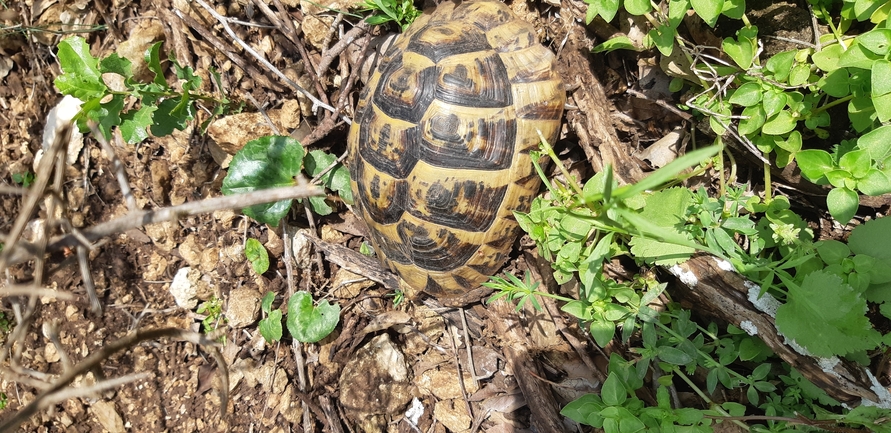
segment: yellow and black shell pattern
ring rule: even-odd
[[[348,137],[348,160],[357,214],[368,224],[371,243],[382,262],[414,288],[440,298],[456,298],[479,286],[504,265],[519,231],[513,211],[526,212],[541,186],[529,153],[539,147],[539,130],[552,144],[558,136],[565,98],[564,86],[554,64],[555,54],[539,43],[531,25],[521,20],[505,4],[489,0],[458,3],[447,1],[421,16],[385,53],[361,98]]]

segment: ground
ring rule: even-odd
[[[47,401],[21,424],[20,431],[148,432],[227,431],[527,431],[566,427],[541,415],[599,387],[606,359],[586,335],[549,300],[542,311],[474,303],[458,310],[415,299],[394,305],[392,293],[312,250],[297,232],[309,228],[324,241],[358,250],[363,229],[347,206],[332,198],[335,214],[308,220],[303,212],[293,212],[285,228],[259,224],[229,209],[113,232],[89,253],[89,272],[102,310],[92,308],[75,248],[52,252],[40,263],[30,261],[9,267],[3,284],[28,290],[0,292],[0,311],[8,321],[33,312],[28,325],[16,334],[7,332],[0,389],[8,398],[0,422],[9,421],[53,381],[127,336],[162,327],[204,333],[198,305],[219,298],[226,322],[210,323],[218,331],[199,345],[195,334],[170,332],[108,354],[73,380],[72,395]],[[204,133],[198,124],[208,113],[183,131],[135,145],[112,143],[117,158],[123,163],[138,209],[157,209],[219,196],[229,154],[247,138],[271,133],[260,111],[310,148],[342,154],[347,127],[328,112],[314,112],[307,99],[247,55],[197,1],[112,1],[47,3],[27,0],[0,7],[0,105],[0,179],[7,190],[0,190],[0,235],[10,233],[26,205],[13,188],[13,175],[36,171],[48,113],[62,99],[52,82],[61,72],[54,56],[58,40],[72,32],[85,37],[96,57],[116,52],[135,59],[153,42],[164,41],[163,49],[204,78],[201,91],[214,94],[210,68],[219,71],[224,91],[250,114],[223,119]],[[677,97],[666,91],[668,79],[652,62],[653,52],[593,56],[589,50],[609,29],[601,25],[594,33],[581,26],[586,5],[513,2],[512,8],[535,25],[541,40],[556,52],[573,99],[558,148],[570,168],[583,176],[612,162],[621,181],[634,181],[659,163],[640,151],[685,121],[656,102]],[[229,18],[268,25],[257,28],[230,21],[235,33],[296,82],[349,116],[363,82],[354,66],[363,53],[364,34],[358,32],[345,52],[334,49],[360,19],[293,0],[273,3],[271,16],[251,2],[217,2],[216,12]],[[26,219],[25,239],[39,239],[43,221],[62,221],[81,229],[124,216],[129,211],[108,154],[90,137],[70,153],[55,200],[47,196]],[[258,333],[260,295],[272,291],[279,306],[289,290],[289,277],[297,288],[342,305],[341,322],[332,335],[315,344],[267,343]],[[507,270],[532,270],[535,275],[549,272],[528,241],[519,240]],[[258,239],[271,254],[270,270],[258,276],[242,255],[246,238]],[[319,84],[309,78],[304,53],[317,65],[324,63]],[[127,383],[84,391],[84,387],[127,376]],[[176,276],[185,277],[185,293],[171,294]],[[25,295],[37,285],[51,290],[29,299]],[[803,196],[796,204],[807,207],[814,199]],[[629,83],[642,97],[625,94]],[[327,2],[334,11],[350,5]],[[302,23],[300,32],[282,23]],[[68,228],[50,226],[51,236]]]

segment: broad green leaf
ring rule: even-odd
[[[842,188],[846,187],[853,190],[855,186],[855,178],[849,171],[841,169],[834,169],[825,173],[825,175],[830,184],[838,188]]]
[[[194,118],[194,107],[191,101],[188,93],[184,93],[180,98],[174,98],[166,99],[159,104],[153,116],[153,123],[150,128],[153,135],[160,137],[170,135],[174,129],[182,131],[187,127],[189,122]]]
[[[266,341],[271,343],[281,339],[283,333],[282,322],[282,311],[277,309],[269,312],[267,317],[260,320],[258,325],[259,331]]]
[[[627,50],[638,51],[638,49],[629,37],[624,35],[620,35],[607,40],[591,49],[592,53],[601,53],[603,52],[608,53],[617,50],[623,49]]]
[[[107,88],[102,79],[98,69],[97,60],[90,55],[89,46],[83,38],[76,36],[63,40],[59,43],[57,55],[63,74],[56,78],[55,85],[63,94],[71,95],[85,102],[91,99],[103,97],[106,92]]]
[[[872,94],[874,97],[891,93],[891,62],[885,59],[875,60],[872,66]]]
[[[714,27],[715,24],[724,7],[723,2],[711,0],[691,0],[691,4],[694,10],[703,20],[709,27]]]
[[[859,21],[865,21],[869,19],[875,10],[876,10],[883,4],[879,1],[873,0],[854,0],[854,4],[853,11],[855,18]]]
[[[606,21],[609,22],[613,20],[618,11],[620,2],[617,0],[596,0],[596,1],[589,3],[589,14],[591,8],[595,8],[597,13]]]
[[[883,172],[877,169],[870,169],[864,176],[857,181],[857,189],[861,191],[864,194],[871,196],[879,196],[887,193],[891,193],[891,179]]]
[[[883,5],[876,9],[870,17],[870,21],[874,24],[879,24],[887,21],[891,12],[891,1],[886,1]]]
[[[333,169],[329,171],[319,179],[325,187],[338,193],[347,203],[352,203],[352,192],[350,182],[349,171],[344,165],[339,164]],[[306,157],[304,163],[305,170],[309,176],[314,178],[333,164],[337,160],[336,156],[327,153],[321,150],[312,150]]]
[[[622,405],[626,400],[628,396],[628,393],[621,380],[615,372],[610,372],[607,378],[603,383],[600,394],[604,404],[613,407]]]
[[[669,56],[672,54],[674,46],[674,39],[676,35],[676,30],[664,25],[660,25],[648,32],[649,37],[663,56]]]
[[[793,130],[797,124],[797,119],[793,116],[789,110],[781,110],[776,116],[766,121],[762,128],[762,133],[770,135],[780,135],[785,134]]]
[[[300,143],[290,137],[278,136],[269,136],[248,142],[233,158],[227,176],[223,181],[222,190],[223,194],[228,195],[239,193],[246,193],[261,189],[294,185],[294,177],[300,173],[304,155],[304,150]],[[274,203],[254,206],[244,209],[245,214],[261,222],[276,226],[279,220],[285,216],[291,205],[290,199]]]
[[[262,275],[269,269],[269,259],[267,250],[265,248],[257,239],[249,238],[245,244],[245,254],[253,269],[257,275]]]
[[[762,98],[762,102],[766,117],[771,118],[781,111],[786,104],[786,95],[779,89],[774,88],[763,93]]]
[[[676,365],[687,365],[695,360],[689,355],[683,351],[674,347],[664,346],[657,349],[659,359],[665,362]]]
[[[820,258],[828,265],[837,264],[841,264],[842,260],[850,256],[851,252],[850,248],[845,243],[838,241],[829,239],[818,242],[814,245]]]
[[[709,159],[714,156],[723,149],[723,146],[712,146],[689,152],[654,172],[642,180],[634,184],[625,186],[618,188],[614,191],[613,196],[618,199],[623,200],[630,198],[648,190],[653,190],[662,185],[675,178],[675,176],[684,170],[697,165]]]
[[[749,82],[742,85],[733,92],[728,101],[733,104],[745,107],[750,107],[761,102],[762,96],[762,90],[760,84],[756,82]]]
[[[624,4],[625,8],[630,14],[638,16],[643,15],[647,13],[652,10],[652,6],[649,0],[624,0]]]
[[[261,302],[261,310],[267,314],[272,311],[272,304],[274,301],[276,296],[274,292],[270,291],[264,296]]]
[[[844,97],[851,93],[849,84],[850,76],[846,68],[837,69],[829,73],[820,79],[817,84],[827,95],[838,98]]]
[[[863,132],[873,127],[876,118],[876,114],[872,99],[868,97],[855,97],[848,103],[848,115],[851,122],[851,126],[858,132]]]
[[[743,135],[750,135],[760,130],[766,121],[766,116],[762,104],[746,107],[741,113],[744,118],[739,121],[738,132]]]
[[[836,43],[828,46],[824,46],[822,50],[814,53],[811,57],[814,64],[820,69],[826,72],[831,72],[837,70],[839,67],[839,61],[845,50],[841,45]]]
[[[801,86],[808,83],[810,80],[811,73],[810,69],[810,65],[805,63],[797,63],[792,69],[789,78],[789,84],[793,86]]]
[[[884,217],[868,221],[858,227],[854,228],[848,240],[848,244],[853,253],[860,255],[867,255],[884,264],[884,269],[877,264],[870,274],[872,283],[886,283],[891,280],[891,275],[888,275],[888,268],[891,268],[891,248],[888,248],[886,242],[877,242],[876,239],[891,239],[891,218],[887,217]]]
[[[148,133],[147,128],[153,123],[153,113],[157,110],[157,106],[148,105],[144,105],[137,110],[131,110],[121,115],[121,122],[120,129],[122,136],[128,144],[134,144],[139,143],[148,138]]]
[[[741,19],[745,12],[746,5],[745,4],[745,0],[725,0],[722,12],[724,15],[737,20]]]
[[[891,29],[881,28],[876,28],[857,37],[854,39],[866,49],[878,56],[884,56],[891,52]]]
[[[827,206],[832,217],[840,223],[846,225],[853,217],[856,213],[859,206],[859,197],[855,192],[848,188],[843,188],[839,187],[831,190],[827,196]]]
[[[856,351],[869,350],[877,345],[881,336],[872,326],[866,316],[867,307],[865,299],[836,275],[819,270],[806,275],[801,285],[789,285],[786,303],[777,309],[776,320],[777,328],[788,338],[793,339],[808,350],[813,355],[822,357],[843,356]]]
[[[725,53],[740,67],[745,70],[751,67],[755,55],[756,47],[750,39],[740,36],[738,40],[731,38],[726,38],[723,40],[722,47]]]
[[[99,65],[99,71],[102,73],[115,73],[129,79],[132,76],[130,60],[120,57],[117,53],[113,53],[105,58],[100,60]]]
[[[873,105],[875,109],[876,115],[880,122],[886,122],[891,119],[891,93],[890,93],[879,96],[873,96],[872,99]]]
[[[287,327],[289,332],[295,340],[306,343],[314,343],[328,336],[335,328],[339,322],[340,306],[336,304],[332,305],[326,300],[321,301],[318,306],[314,306],[311,294],[305,291],[298,291],[288,300]]]
[[[690,7],[690,0],[669,0],[668,14],[669,24],[671,28],[676,29],[682,21]]]
[[[795,61],[797,50],[791,50],[778,53],[772,56],[765,64],[765,68],[769,71],[773,73],[775,79],[780,82],[786,82]]]
[[[861,149],[866,150],[869,154],[871,159],[875,161],[885,161],[891,154],[891,125],[884,125],[861,136],[857,141],[857,147]]]
[[[871,167],[871,162],[868,151],[863,150],[854,150],[846,153],[839,158],[839,167],[843,170],[850,172],[855,178],[860,178],[864,176]]]
[[[602,418],[597,415],[604,406],[600,397],[596,394],[587,394],[567,404],[559,413],[576,422],[596,427],[601,427],[603,422]]]
[[[606,347],[614,337],[616,328],[616,323],[600,317],[591,322],[590,328],[591,335],[599,347]]]
[[[153,83],[161,88],[167,88],[168,86],[163,69],[160,63],[160,49],[162,42],[156,42],[145,51],[144,58],[147,68],[154,73]]]
[[[324,197],[315,196],[317,197],[309,197],[308,200],[311,210],[316,214],[324,216],[329,215],[335,211],[326,201]]]
[[[880,59],[880,56],[863,47],[861,44],[855,43],[843,52],[839,58],[838,67],[849,67],[870,70],[874,61]]]

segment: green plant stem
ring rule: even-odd
[[[844,97],[831,102],[824,105],[815,109],[811,112],[813,116],[818,114],[831,108],[836,106],[847,102],[853,99],[855,95],[848,95]]]
[[[764,202],[769,204],[772,199],[771,179],[770,164],[764,162],[764,193],[765,195]]]
[[[716,419],[725,419],[729,420],[741,428],[747,431],[751,431],[750,427],[738,419],[732,416],[721,407],[709,399],[709,398],[693,381],[676,366],[673,366],[672,373],[678,376],[684,381],[709,405],[712,410],[714,410],[722,415],[722,417],[716,417]]]
[[[575,182],[573,178],[548,142],[542,134],[541,131],[537,131],[541,141],[541,146],[545,151],[546,153],[557,166],[560,170],[569,185],[580,197],[584,197],[581,187]]]

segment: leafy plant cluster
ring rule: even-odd
[[[366,0],[359,12],[371,12],[373,13],[364,20],[371,25],[380,25],[392,22],[399,26],[403,33],[411,23],[421,15],[421,11],[416,8],[412,0]]]
[[[160,59],[160,42],[151,46],[144,55],[149,71],[154,72],[154,79],[148,83],[139,82],[133,77],[130,61],[113,54],[100,60],[93,57],[85,40],[78,36],[61,41],[58,48],[58,57],[63,73],[54,81],[62,94],[71,95],[83,101],[81,111],[75,118],[81,130],[88,131],[88,122],[94,122],[106,139],[110,138],[114,128],[119,128],[124,139],[132,145],[148,138],[148,133],[158,136],[168,135],[175,129],[183,130],[193,119],[198,102],[207,102],[213,105],[213,116],[204,123],[204,128],[215,116],[228,112],[233,104],[225,97],[219,100],[196,93],[202,82],[191,68],[181,66],[172,58],[168,58],[179,82],[179,88],[171,87],[166,81]],[[246,193],[274,187],[295,185],[297,177],[303,173],[319,178],[319,182],[348,201],[352,200],[349,175],[345,167],[336,164],[337,157],[318,149],[307,153],[299,142],[289,137],[267,136],[250,142],[234,156],[222,188],[223,195]],[[315,342],[332,332],[339,320],[340,307],[323,301],[316,307],[309,292],[299,292],[288,300],[288,330],[295,339],[305,342]],[[244,213],[260,222],[276,226],[293,205],[291,199],[265,205],[259,205],[244,209]],[[198,306],[197,313],[207,315],[202,324],[206,334],[215,331],[220,323],[225,321],[222,300],[214,297]],[[281,338],[281,311],[271,309],[272,300],[267,296],[262,305],[266,316],[261,323],[264,337],[270,342]],[[268,253],[256,239],[249,239],[245,247],[246,256],[257,275],[263,274],[269,267]],[[334,210],[324,197],[310,197],[306,201],[312,211],[320,215],[328,215]],[[106,74],[116,74],[123,78],[124,89],[116,90],[106,83]],[[27,173],[13,179],[22,184],[33,181],[33,174]],[[277,334],[275,323],[279,319]],[[217,73],[212,75],[219,81]]]
[[[730,133],[754,151],[770,156],[779,168],[795,161],[806,179],[819,185],[831,185],[826,204],[830,214],[841,223],[848,223],[856,212],[860,201],[858,194],[876,196],[891,192],[891,126],[884,125],[891,117],[891,29],[888,25],[889,6],[884,0],[809,0],[815,14],[831,31],[820,36],[818,45],[783,51],[763,60],[759,56],[763,42],[759,37],[759,29],[746,18],[744,0],[672,0],[655,5],[647,0],[631,0],[621,3],[629,14],[645,16],[653,26],[645,40],[646,46],[654,46],[666,57],[680,49],[687,64],[677,65],[692,72],[685,77],[694,94],[685,104],[708,118],[712,131],[719,136]],[[741,21],[743,27],[710,52],[685,41],[677,32],[682,20],[691,11],[713,28],[720,16]],[[619,10],[619,1],[587,0],[589,21],[599,15],[609,22]],[[624,36],[605,42],[597,50],[633,48],[632,42]],[[812,143],[816,139],[833,144],[805,149],[803,143]],[[847,119],[829,114],[834,107],[847,110]],[[680,90],[684,82],[678,77],[673,84],[674,90]],[[845,132],[841,134],[830,134],[831,130]],[[732,61],[721,60],[721,54]],[[860,34],[848,34],[856,29]]]
[[[218,115],[229,112],[233,107],[232,102],[225,97],[218,99],[198,93],[202,80],[190,67],[183,67],[172,57],[168,58],[179,82],[177,89],[172,86],[166,80],[160,57],[161,42],[153,44],[145,53],[146,67],[155,75],[151,82],[141,82],[134,78],[131,61],[114,53],[102,59],[97,59],[91,55],[87,42],[82,37],[70,37],[59,42],[57,56],[63,73],[55,81],[55,85],[63,94],[72,96],[84,102],[80,112],[75,118],[81,131],[88,132],[88,122],[94,122],[105,138],[110,139],[113,128],[119,128],[126,143],[135,144],[147,139],[149,131],[156,136],[170,135],[174,130],[182,130],[194,119],[198,103],[203,102],[211,104],[212,116],[203,123],[205,127]],[[106,81],[108,76],[120,77],[123,88],[115,88]],[[212,71],[219,88],[219,75]]]
[[[777,359],[763,342],[732,326],[721,332],[714,323],[704,328],[690,319],[690,313],[670,303],[665,311],[656,311],[650,304],[663,294],[666,286],[643,274],[622,282],[604,275],[604,266],[623,255],[643,265],[670,265],[686,261],[695,251],[706,251],[729,260],[737,270],[783,302],[775,317],[779,330],[818,357],[847,356],[863,361],[867,351],[887,344],[891,338],[876,331],[866,314],[869,301],[884,313],[888,310],[883,297],[891,283],[891,254],[882,250],[873,239],[891,239],[891,219],[883,218],[858,226],[847,243],[831,240],[814,242],[814,235],[784,196],[766,200],[734,187],[718,197],[710,197],[705,191],[669,186],[689,166],[700,172],[713,161],[720,148],[707,148],[688,153],[636,185],[618,186],[607,169],[580,185],[565,171],[563,181],[546,179],[539,165],[535,165],[545,182],[550,196],[535,199],[528,214],[515,214],[519,223],[537,244],[539,253],[552,262],[555,279],[562,284],[578,278],[577,299],[537,291],[537,282],[509,275],[493,278],[487,285],[499,290],[491,300],[502,298],[539,307],[535,296],[550,296],[564,301],[563,311],[583,322],[597,344],[605,346],[615,338],[631,347],[633,359],[613,358],[601,395],[588,395],[564,408],[564,414],[579,422],[612,431],[711,431],[713,422],[739,422],[736,417],[775,417],[765,424],[748,423],[752,428],[780,431],[797,424],[813,426],[839,422],[881,430],[874,421],[889,414],[873,408],[847,412],[788,365]],[[676,409],[666,398],[669,387],[681,386],[693,389],[709,409]],[[655,370],[658,386],[655,400],[647,402],[638,397],[645,376]],[[737,398],[715,403],[711,397],[719,387]],[[542,143],[543,152],[556,161],[556,155],[547,143]]]

